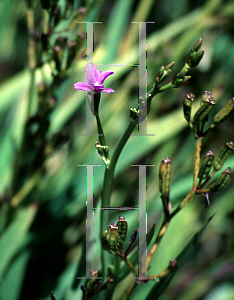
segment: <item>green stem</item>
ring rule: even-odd
[[[161,240],[165,233],[172,218],[183,208],[190,202],[196,194],[197,184],[197,178],[199,170],[200,160],[200,154],[202,145],[203,137],[197,137],[195,143],[194,164],[194,165],[193,186],[191,190],[171,215],[164,215],[164,219],[162,223],[161,227],[157,236],[154,244],[152,248],[148,257],[148,263],[150,262]]]
[[[157,93],[161,93],[169,90],[172,88],[173,88],[173,86],[171,82],[161,87],[159,87]]]
[[[202,143],[204,138],[202,137],[198,137],[197,139],[196,137],[195,145],[194,162],[194,166],[193,183],[193,190],[196,191],[197,185],[197,180],[199,171],[200,163],[200,158]]]
[[[106,168],[104,178],[101,207],[104,208],[109,208],[110,206],[110,201],[112,189],[112,185],[115,168],[119,157],[125,145],[134,129],[138,123],[134,120],[130,120],[128,125],[120,139],[117,144],[109,164]],[[102,209],[101,211],[100,234],[102,239],[102,235],[109,225],[109,210],[107,209]],[[107,269],[108,265],[109,257],[109,253],[103,250],[102,253],[102,260],[104,283],[107,279]]]
[[[136,278],[138,276],[138,272],[137,271],[131,263],[129,259],[125,256],[126,257],[122,257],[122,259],[130,270],[135,276]]]
[[[152,248],[148,256],[147,260],[147,264],[149,267],[150,262],[152,259],[158,247],[160,242],[165,234],[169,224],[172,217],[167,215],[164,215],[164,219],[163,220],[159,231],[157,235],[156,239]]]
[[[173,217],[193,199],[196,194],[197,186],[197,181],[200,163],[200,156],[202,144],[204,137],[197,137],[195,143],[194,164],[193,179],[193,186],[189,193],[187,195],[179,205],[176,209],[171,215],[171,217]]]
[[[196,194],[196,193],[193,189],[193,187],[191,190],[183,200],[173,212],[170,216],[173,217],[182,209],[189,203],[190,203],[192,199],[193,199]]]
[[[97,123],[98,135],[99,135],[98,139],[99,137],[99,141],[100,145],[105,146],[107,145],[106,142],[104,134],[101,123],[100,118],[98,113],[96,114],[95,115]]]
[[[97,112],[95,115],[97,123],[98,135],[99,135],[98,137],[99,143],[102,148],[102,149],[101,153],[99,148],[98,151],[99,153],[106,165],[108,168],[108,166],[110,162],[110,158],[109,149],[106,143],[105,136],[102,127],[99,115]],[[96,146],[97,148],[97,145]]]
[[[171,89],[172,87],[173,89],[173,86],[171,82],[167,84],[160,87],[155,87],[150,90],[147,96],[148,99],[149,95],[153,96],[152,97],[152,98],[157,94],[164,92]]]

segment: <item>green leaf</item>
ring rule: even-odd
[[[191,255],[200,239],[203,233],[209,222],[210,222],[214,215],[210,217],[200,229],[200,230],[196,232],[192,238],[180,253],[176,258],[177,263],[178,261],[177,267],[174,272],[173,270],[168,276],[162,278],[158,284],[157,282],[151,290],[146,299],[147,300],[154,299],[156,300],[162,293],[169,284],[172,279],[179,268],[187,258]]]
[[[115,3],[115,8],[114,6],[113,12],[106,27],[107,29],[105,36],[106,40],[106,46],[108,49],[107,56],[105,61],[108,63],[112,62],[116,55],[120,44],[120,42],[123,37],[124,33],[129,21],[129,15],[132,7],[133,1],[131,0],[127,1],[123,0],[120,0]],[[116,26],[116,24],[121,24],[121,26]]]
[[[30,256],[30,251],[28,250],[23,250],[16,258],[12,263],[5,276],[1,283],[1,294],[0,298],[1,300],[1,295],[4,300],[18,300],[24,278],[22,275],[25,273],[27,266],[28,260]],[[12,283],[14,283],[14,288],[12,288]]]
[[[0,240],[0,283],[3,278],[9,264],[11,260],[16,253],[20,245],[25,237],[30,226],[31,225],[37,210],[35,206],[34,205],[27,208],[21,210],[18,214],[15,219],[12,223],[3,234]]]

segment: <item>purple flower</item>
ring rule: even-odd
[[[108,76],[113,74],[115,72],[111,71],[98,71],[94,64],[90,63],[86,64],[85,71],[86,76],[85,77],[85,82],[87,83],[79,82],[75,83],[73,88],[85,91],[91,91],[95,93],[99,93],[103,92],[110,93],[115,92],[113,89],[109,88],[104,88],[103,82]]]

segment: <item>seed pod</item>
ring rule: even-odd
[[[234,150],[234,144],[231,140],[230,142],[225,144],[220,150],[213,164],[215,170],[217,171],[221,169],[228,158],[232,153]]]
[[[191,110],[193,101],[195,97],[195,95],[191,93],[190,94],[186,94],[183,100],[183,108],[184,118],[185,118],[187,122],[189,122],[191,118]]]
[[[208,177],[212,167],[214,159],[214,154],[209,150],[206,154],[202,161],[200,169],[198,175],[198,179],[202,181],[206,179]]]
[[[209,91],[205,91],[202,95],[200,99],[200,106],[208,100],[213,99],[212,96],[212,92],[210,89]],[[208,114],[203,120],[203,122],[207,122],[208,120],[208,116],[209,118]]]
[[[110,224],[108,230],[104,232],[103,236],[102,237],[102,245],[103,249],[112,253],[115,254],[116,249],[117,251],[116,241],[117,243],[118,232],[118,228],[116,224],[115,223],[111,223],[113,224]]]
[[[108,229],[110,234],[109,235],[108,246],[109,244],[109,250],[115,252],[117,249],[116,244],[118,236],[118,228],[116,224],[114,223],[113,223],[109,225],[109,229]]]
[[[200,99],[200,105],[201,105],[206,102],[206,101],[211,99],[212,97],[212,91],[210,90],[206,91],[202,94],[202,95]]]
[[[228,184],[231,178],[231,169],[230,167],[226,169],[218,178],[215,183],[213,183],[209,188],[211,193],[212,192],[218,192],[224,189]]]
[[[161,66],[159,70],[158,74],[155,80],[154,87],[157,87],[160,82],[160,80],[162,76],[165,71],[164,70],[164,66]]]
[[[128,224],[126,220],[123,216],[120,216],[118,220],[117,226],[118,228],[117,246],[117,248],[122,248],[126,238],[128,226]]]
[[[234,98],[230,98],[232,99],[229,99],[227,103],[224,106],[214,117],[213,122],[216,124],[220,123],[226,120],[226,119],[229,115],[233,109],[234,105]]]
[[[202,104],[195,114],[194,117],[194,121],[197,123],[199,123],[203,121],[207,121],[207,118],[210,111],[214,106],[215,104],[215,100],[212,98],[208,99],[210,100],[206,100],[206,102]]]
[[[159,168],[159,189],[162,196],[163,197],[167,197],[170,190],[170,185],[172,173],[172,164],[170,159],[166,157],[167,158],[163,159]]]
[[[102,237],[102,245],[103,249],[109,251],[109,241],[108,243],[109,239],[109,232],[107,231],[105,231]]]

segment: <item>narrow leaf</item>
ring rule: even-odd
[[[0,283],[3,278],[8,265],[13,257],[16,253],[28,230],[34,218],[36,211],[35,206],[33,205],[20,211],[13,222],[7,229],[3,234],[0,240]]]
[[[178,261],[177,268],[168,275],[160,279],[160,282],[156,283],[151,290],[146,299],[146,300],[155,299],[155,300],[159,298],[159,297],[165,289],[167,287],[174,276],[178,269],[189,256],[191,255],[200,239],[203,233],[209,222],[210,222],[214,215],[210,217],[200,229],[200,230],[196,232],[192,238],[180,253],[176,258],[177,263]]]

